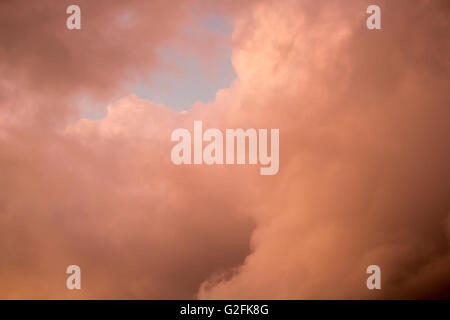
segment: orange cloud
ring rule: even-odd
[[[365,26],[366,1],[323,1],[261,2],[242,5],[232,2],[217,10],[234,18],[232,49],[237,78],[229,87],[218,92],[213,104],[194,104],[189,112],[179,113],[129,94],[109,106],[106,118],[99,120],[80,119],[67,127],[67,116],[77,111],[70,97],[86,91],[101,98],[123,92],[119,85],[131,71],[150,70],[157,63],[152,52],[166,41],[178,41],[177,28],[182,26],[190,6],[208,8],[200,2],[182,2],[165,7],[162,2],[129,2],[126,8],[138,14],[131,32],[113,23],[110,29],[101,29],[126,9],[122,2],[90,4],[86,29],[73,41],[62,31],[54,31],[59,15],[49,10],[47,19],[19,27],[13,14],[7,20],[26,41],[1,35],[0,66],[0,101],[3,106],[0,112],[0,246],[3,256],[0,262],[0,298],[323,298],[421,298],[448,297],[450,280],[449,229],[450,152],[446,148],[449,115],[448,70],[448,3],[437,1],[381,1],[383,31],[368,31]],[[280,169],[276,176],[260,176],[256,166],[174,166],[170,159],[170,133],[178,127],[192,130],[193,120],[202,120],[205,127],[224,128],[280,128]],[[82,290],[76,293],[65,289],[65,268],[72,263],[82,267]],[[382,271],[382,291],[372,292],[365,287],[367,265],[378,264]],[[59,39],[51,50],[32,35],[45,35],[44,39]],[[160,16],[149,22],[147,12],[159,5]],[[2,14],[16,8],[10,1],[2,5]],[[31,4],[25,14],[40,9]]]

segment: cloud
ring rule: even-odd
[[[241,21],[242,29],[235,30],[236,42],[234,61],[248,100],[231,111],[234,117],[243,113],[241,124],[253,121],[280,127],[281,160],[279,177],[262,182],[265,213],[255,217],[257,227],[252,235],[252,252],[231,278],[222,279],[220,274],[203,283],[198,296],[204,298],[425,298],[448,296],[449,239],[444,227],[449,215],[448,152],[441,144],[446,138],[449,98],[444,89],[447,82],[443,70],[450,69],[445,52],[449,45],[444,29],[448,8],[444,2],[421,2],[411,6],[405,2],[382,2],[384,30],[370,33],[364,26],[364,2],[321,2],[312,7],[305,2],[292,4],[262,5],[254,11],[253,18]],[[365,268],[371,264],[380,264],[383,276],[383,290],[377,294],[365,288]],[[400,14],[408,6],[408,14]]]
[[[0,100],[2,104],[0,123],[0,248],[4,258],[0,262],[0,297],[7,298],[355,298],[420,298],[449,297],[449,153],[445,145],[449,117],[448,100],[448,2],[437,1],[381,1],[383,31],[370,31],[365,28],[365,1],[310,1],[239,3],[230,1],[218,9],[190,1],[171,4],[172,11],[159,2],[131,2],[125,7],[137,15],[132,26],[106,25],[126,9],[121,2],[86,4],[86,28],[73,39],[64,30],[53,31],[61,18],[44,1],[41,7],[31,3],[23,15],[36,17],[36,22],[19,25],[10,10],[16,8],[13,2],[2,2],[2,24],[13,24],[16,35],[1,36],[0,65]],[[121,84],[132,72],[150,71],[158,62],[152,59],[154,50],[167,41],[181,41],[176,29],[188,20],[188,9],[196,6],[229,15],[233,19],[232,60],[238,78],[229,87],[219,91],[212,104],[195,103],[188,112],[179,113],[122,91]],[[276,176],[259,176],[257,166],[174,166],[170,160],[170,133],[179,127],[192,130],[193,120],[202,120],[205,127],[224,128],[280,128],[280,170]],[[70,97],[87,91],[100,100],[120,93],[124,97],[108,106],[106,118],[99,120],[80,119],[67,126],[68,115],[78,112]],[[65,290],[65,268],[72,263],[82,267],[82,291],[76,292]],[[367,291],[365,269],[371,264],[381,265],[382,291]],[[160,13],[151,22],[146,12],[158,9]]]

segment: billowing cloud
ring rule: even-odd
[[[448,297],[449,291],[450,152],[446,146],[450,118],[448,84],[449,61],[448,18],[450,11],[446,1],[429,1],[381,1],[383,30],[370,32],[365,26],[367,1],[267,1],[244,4],[231,2],[219,8],[190,1],[169,4],[143,1],[82,3],[87,16],[82,32],[74,34],[55,28],[66,17],[48,2],[21,4],[23,15],[36,18],[20,25],[18,15],[11,14],[18,2],[2,2],[2,22],[16,31],[7,33],[1,25],[0,124],[0,244],[0,298],[413,298]],[[188,112],[178,113],[123,91],[122,83],[138,72],[150,72],[158,63],[153,52],[168,41],[184,41],[179,36],[191,8],[218,11],[233,18],[232,61],[238,78],[228,88],[219,91],[213,104],[195,104]],[[179,127],[192,130],[193,120],[202,120],[206,128],[280,128],[280,170],[276,176],[260,176],[256,166],[174,166],[170,160],[170,133]],[[119,93],[124,97],[108,106],[108,115],[102,120],[80,119],[67,126],[68,116],[77,112],[73,97],[87,92],[101,100]],[[82,267],[83,289],[76,293],[65,288],[65,267],[73,263]],[[378,264],[382,271],[382,291],[372,292],[365,287],[367,265]],[[152,21],[147,12],[156,10],[160,13]],[[119,17],[127,12],[134,18]]]

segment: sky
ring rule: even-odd
[[[207,41],[206,35],[212,36],[216,34],[228,40],[223,42],[223,46],[213,61],[209,62],[209,66],[203,65],[202,60],[195,52],[183,52],[175,45],[169,45],[158,50],[162,64],[160,70],[151,73],[148,80],[131,85],[130,90],[140,97],[156,103],[163,104],[178,111],[185,110],[191,105],[198,101],[205,103],[214,102],[216,91],[228,87],[236,76],[231,61],[231,49],[228,42],[231,38],[231,30],[230,23],[225,16],[211,15],[204,17],[200,16],[195,18],[196,25],[189,25],[184,28],[187,37],[197,37],[201,41]],[[203,31],[199,33],[198,28]]]
[[[127,90],[146,100],[165,105],[173,110],[180,111],[187,109],[196,102],[208,103],[213,102],[217,91],[229,87],[235,78],[236,74],[231,62],[231,48],[230,44],[232,28],[230,19],[225,15],[210,13],[194,13],[192,21],[184,26],[181,32],[184,38],[205,43],[211,38],[220,39],[220,46],[213,59],[211,59],[206,63],[195,49],[185,50],[178,43],[169,43],[155,50],[161,63],[156,70],[152,70],[147,75],[143,74],[140,78],[125,83]],[[81,116],[91,119],[100,119],[106,116],[106,111],[100,107],[88,96],[79,96],[78,104],[83,111]],[[123,14],[123,22],[131,25],[133,17],[129,14]],[[114,98],[109,102],[115,102]]]
[[[368,30],[366,8],[371,2],[363,0],[272,1],[136,0],[76,0],[82,11],[82,30],[67,30],[65,9],[74,1],[0,1],[0,205],[0,299],[375,299],[448,298],[450,294],[450,151],[447,144],[450,113],[448,92],[450,8],[448,0],[377,1],[382,11],[382,30]],[[204,128],[280,129],[280,163],[277,175],[261,176],[257,165],[175,165],[171,160],[171,132],[182,127],[192,132],[194,121],[202,121]],[[81,267],[82,290],[66,290],[67,266],[76,264]],[[381,266],[381,290],[366,289],[366,267],[373,264]]]

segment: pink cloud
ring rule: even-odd
[[[108,107],[108,116],[101,120],[80,119],[67,127],[67,116],[77,112],[69,97],[85,90],[101,98],[122,92],[120,84],[132,71],[151,70],[157,63],[152,52],[166,41],[177,41],[177,30],[188,18],[189,1],[164,6],[162,2],[132,2],[128,5],[137,15],[132,31],[112,23],[111,29],[101,28],[125,9],[123,2],[87,4],[89,27],[74,38],[56,28],[62,18],[44,2],[39,8],[32,4],[22,14],[39,17],[36,22],[19,25],[17,16],[7,13],[16,8],[12,1],[1,5],[4,16],[0,21],[13,25],[16,34],[0,36],[1,73],[0,80],[0,167],[0,248],[4,255],[0,263],[0,297],[7,298],[419,298],[448,297],[449,276],[449,153],[445,146],[449,116],[448,71],[447,1],[382,1],[383,31],[365,30],[365,1],[266,2],[241,7],[237,2],[218,9],[235,19],[232,42],[233,61],[238,77],[229,88],[219,91],[213,104],[195,104],[188,113],[179,113],[128,94]],[[193,120],[202,120],[205,126],[219,128],[280,128],[280,172],[274,176],[260,176],[255,166],[174,166],[170,160],[170,133],[178,127],[192,130]],[[65,290],[65,269],[69,264],[81,265],[84,285],[79,293]],[[381,265],[383,291],[374,293],[365,289],[366,267],[370,264]],[[157,9],[159,13],[153,21],[147,17]]]

